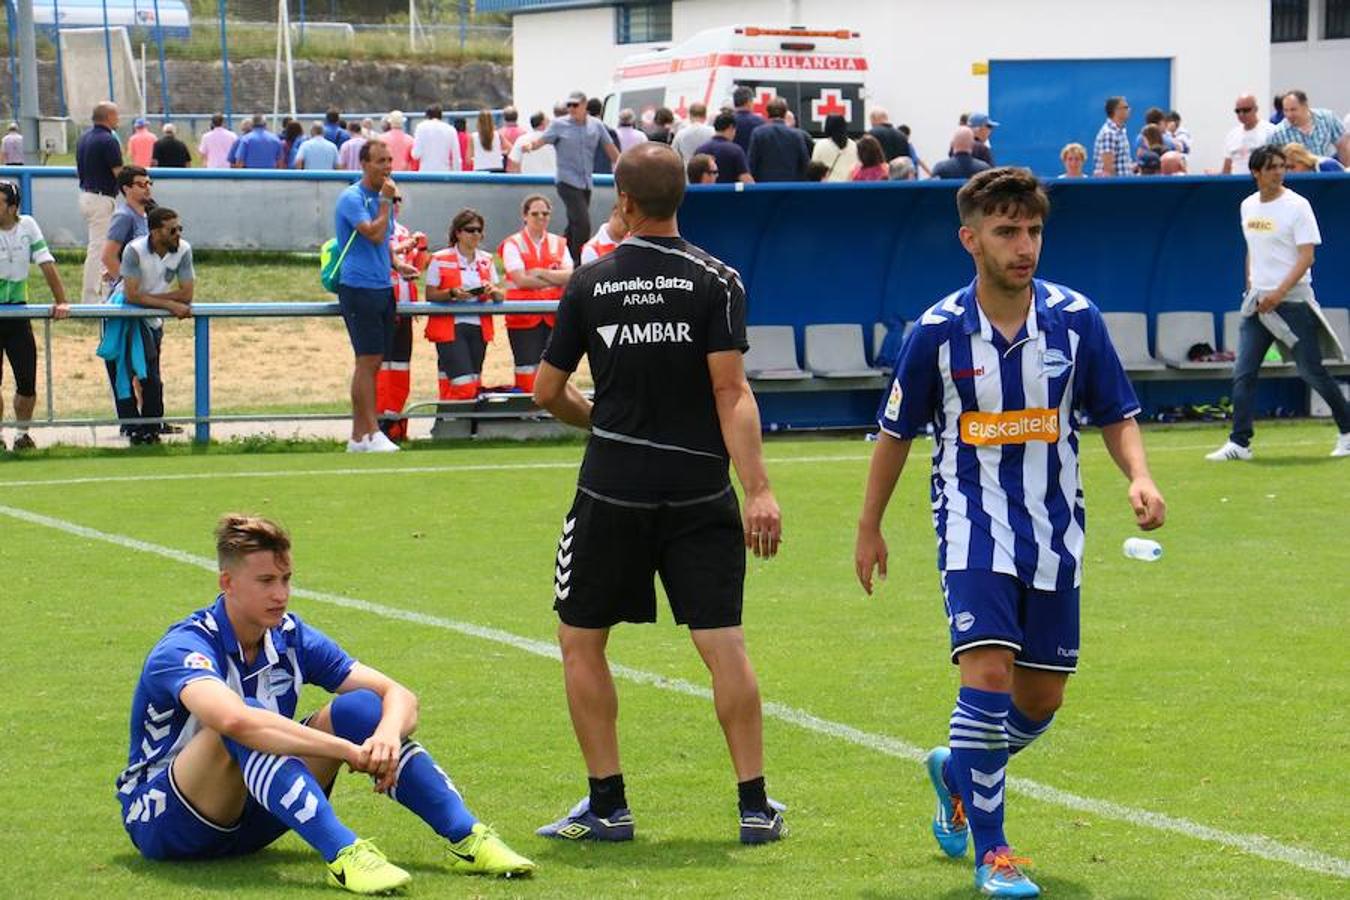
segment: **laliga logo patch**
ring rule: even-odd
[[[214,665],[208,657],[199,652],[191,652],[184,659],[184,667],[209,671],[214,671]]]
[[[896,419],[899,413],[902,401],[903,393],[898,380],[893,382],[890,394],[885,409],[885,417],[891,419]]]
[[[1063,352],[1055,348],[1051,348],[1044,351],[1041,356],[1041,372],[1052,378],[1059,377],[1071,368],[1073,363]]]
[[[973,626],[975,622],[975,616],[968,612],[960,612],[954,618],[954,625],[957,631],[963,633],[969,631]]]

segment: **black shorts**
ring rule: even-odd
[[[583,628],[608,628],[620,622],[656,622],[655,574],[660,576],[676,623],[696,630],[740,626],[746,563],[743,530],[736,493],[728,485],[722,492],[678,501],[647,502],[607,499],[580,486],[565,521],[555,558],[554,608],[563,624]]]
[[[348,331],[351,344],[356,355],[377,355],[383,358],[388,355],[392,347],[396,306],[392,287],[376,289],[356,287],[340,284],[338,290],[338,302]]]
[[[15,390],[17,394],[26,397],[35,395],[37,357],[35,340],[30,319],[0,319],[0,383],[3,383],[3,357],[7,357],[14,372]]]

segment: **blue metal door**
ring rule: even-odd
[[[1029,166],[1039,175],[1052,176],[1062,171],[1058,151],[1068,142],[1078,142],[1087,149],[1091,166],[1093,139],[1105,119],[1104,104],[1108,96],[1123,95],[1133,109],[1127,127],[1132,144],[1143,125],[1144,110],[1153,105],[1167,110],[1171,103],[1171,59],[998,60],[989,61],[989,115],[1001,124],[991,137],[997,163]]]

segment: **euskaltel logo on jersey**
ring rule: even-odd
[[[597,326],[596,330],[608,349],[616,346],[646,344],[692,343],[691,326],[686,322],[650,322],[635,324],[616,324]]]

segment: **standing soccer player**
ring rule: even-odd
[[[292,830],[326,859],[331,884],[362,894],[386,892],[406,884],[411,877],[339,819],[328,798],[342,765],[372,775],[376,788],[418,816],[446,841],[450,870],[466,874],[529,875],[535,864],[510,850],[492,829],[476,820],[451,780],[421,744],[409,737],[418,724],[418,700],[412,692],[376,669],[353,660],[334,640],[288,611],[291,571],[290,536],[278,524],[260,517],[226,515],[216,529],[220,593],[214,604],[171,626],[146,658],[131,704],[131,743],[127,766],[116,781],[126,831],[141,855],[154,860],[195,860],[252,854]],[[303,683],[309,682],[338,696],[301,722],[293,721]]]
[[[684,165],[670,146],[648,141],[622,154],[615,171],[618,200],[631,235],[612,252],[576,273],[567,285],[535,385],[535,400],[560,420],[591,432],[573,505],[564,521],[556,560],[554,592],[569,709],[589,776],[589,794],[567,815],[537,832],[545,836],[576,840],[631,841],[635,827],[625,794],[617,734],[618,699],[604,652],[611,627],[621,622],[655,622],[654,576],[659,573],[677,623],[686,626],[712,676],[715,706],[737,774],[741,843],[766,843],[786,834],[780,806],[767,799],[763,774],[761,701],[741,628],[746,547],[762,558],[776,555],[782,520],[763,465],[758,408],[744,374],[741,354],[747,349],[744,289],[736,271],[680,238],[675,217],[685,189]],[[594,405],[567,382],[585,354],[595,381]],[[734,464],[746,496],[743,520],[728,476],[728,460]]]
[[[941,579],[951,637],[951,660],[960,667],[960,692],[949,723],[949,746],[931,750],[925,763],[939,802],[932,827],[941,849],[951,857],[964,856],[970,834],[975,840],[975,888],[992,897],[1038,897],[1003,833],[1007,760],[1045,732],[1061,704],[1068,675],[1077,669],[1079,649],[1079,596],[1085,517],[1078,462],[1078,411],[1086,412],[1129,482],[1128,497],[1140,529],[1157,529],[1165,519],[1165,504],[1148,471],[1137,416],[1140,407],[1095,305],[1069,288],[1034,278],[1049,201],[1033,174],[1003,167],[976,174],[957,194],[961,242],[976,263],[976,280],[929,308],[902,347],[895,378],[879,418],[881,432],[871,463],[856,542],[855,571],[866,592],[872,593],[874,569],[885,578],[888,554],[881,521],[915,437],[933,425],[932,495]]]

